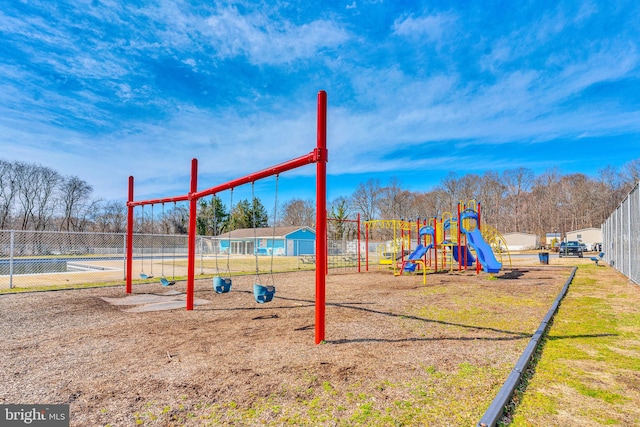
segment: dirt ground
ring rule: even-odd
[[[110,304],[102,298],[125,298],[124,287],[116,287],[0,295],[0,379],[0,403],[69,403],[72,426],[121,425],[369,425],[385,425],[387,417],[405,425],[417,425],[429,410],[438,422],[431,425],[468,425],[477,421],[493,398],[570,273],[567,268],[520,268],[500,273],[494,281],[487,274],[461,273],[429,274],[425,286],[420,275],[394,277],[389,272],[331,275],[327,276],[326,343],[314,345],[314,272],[275,274],[276,296],[269,304],[256,304],[251,292],[255,277],[235,277],[231,293],[214,294],[210,279],[196,282],[196,299],[205,302],[188,313],[184,308],[159,311],[131,311],[132,306]],[[156,284],[135,285],[134,295],[161,295],[168,290]],[[184,282],[170,288],[185,293]],[[460,367],[473,367],[467,379]],[[431,407],[418,406],[427,396]],[[262,276],[262,284],[271,284],[270,276]],[[398,409],[402,402],[414,406],[410,409]],[[379,418],[365,418],[375,411]],[[426,395],[417,398],[417,389]]]

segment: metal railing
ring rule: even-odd
[[[636,284],[640,284],[640,183],[638,183],[625,199],[602,225],[603,237],[603,244],[604,260],[610,265],[626,276]]]

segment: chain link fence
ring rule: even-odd
[[[611,215],[605,222],[602,227],[603,233],[603,244],[604,260],[630,279],[636,284],[640,284],[640,184],[636,184],[635,188],[630,192],[626,198]]]
[[[124,234],[55,232],[39,231],[0,231],[0,288],[6,288],[104,282],[123,280],[125,244]]]
[[[0,289],[108,283],[122,283],[125,279],[126,234],[122,233],[96,233],[0,230]],[[305,270],[315,270],[315,246],[312,240],[293,240],[288,242],[288,253],[276,252],[273,257],[269,252],[254,256],[253,243],[247,245],[251,250],[228,252],[223,239],[198,235],[196,242],[195,275],[225,275],[260,273]],[[133,280],[139,280],[146,275],[151,280],[158,280],[162,277],[181,280],[187,276],[188,258],[188,239],[186,235],[133,234]],[[331,239],[329,243],[329,273],[358,271],[358,257],[357,244],[354,239]]]

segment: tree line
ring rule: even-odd
[[[105,201],[93,197],[93,187],[85,181],[76,176],[65,176],[51,168],[31,163],[18,161],[10,162],[0,159],[0,230],[10,229],[43,231],[47,230],[70,231],[87,231],[118,232],[122,230],[122,225],[126,220],[126,212],[121,203]]]
[[[543,237],[545,233],[557,231],[561,233],[589,227],[599,227],[640,179],[640,158],[631,161],[619,169],[609,166],[598,171],[595,177],[579,174],[563,174],[557,169],[550,169],[538,175],[526,168],[509,169],[502,172],[488,171],[481,175],[448,173],[433,189],[426,191],[409,191],[396,177],[384,184],[375,178],[359,184],[351,195],[330,201],[328,216],[337,220],[329,230],[343,236],[350,233],[340,220],[353,219],[359,213],[362,221],[377,219],[427,219],[448,212],[455,213],[458,201],[476,200],[481,202],[482,221],[503,232],[529,232]],[[17,161],[11,162],[0,159],[0,230],[81,231],[122,233],[126,231],[126,204],[121,201],[106,201],[93,196],[93,186],[76,176],[64,176],[53,169],[35,164]],[[269,214],[259,198],[241,200],[228,208],[217,195],[199,201],[197,223],[198,235],[218,235],[233,229],[272,226],[275,220],[277,226],[315,226],[315,204],[314,200],[292,199],[280,204],[276,212]],[[184,204],[170,204],[136,209],[136,232],[153,232],[169,234],[187,234],[189,210]]]
[[[565,235],[569,231],[592,227],[599,227],[640,180],[640,158],[630,161],[619,169],[609,166],[599,170],[594,178],[581,173],[563,174],[555,167],[537,175],[531,169],[520,167],[499,172],[487,171],[483,174],[466,174],[461,176],[454,172],[449,172],[433,189],[426,191],[411,191],[405,188],[399,180],[393,177],[384,185],[377,179],[371,179],[359,184],[350,196],[337,199],[330,203],[328,215],[339,220],[353,218],[359,213],[362,221],[381,219],[397,219],[412,220],[440,217],[447,211],[456,216],[457,203],[472,200],[480,202],[482,222],[490,225],[502,232],[520,232],[536,234],[543,240],[546,233],[555,232]],[[284,206],[283,221],[289,225],[313,225],[313,218],[296,213],[305,212],[313,206],[313,201],[293,200]],[[335,235],[342,235],[341,226],[333,225]],[[306,217],[306,222],[297,222]]]
[[[121,201],[108,201],[94,197],[93,186],[76,176],[65,176],[51,168],[32,163],[18,161],[10,162],[0,158],[0,230],[61,231],[121,233],[126,232],[127,211],[126,204]],[[269,224],[269,215],[260,200],[256,197],[253,201],[239,200],[229,212],[218,197],[207,200],[201,200],[198,207],[197,229],[200,235],[212,235],[239,228],[264,227]],[[168,203],[164,205],[147,206],[136,209],[135,232],[177,234],[187,234],[189,213],[187,206],[183,204]]]

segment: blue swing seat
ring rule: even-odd
[[[264,303],[269,302],[272,300],[275,293],[275,286],[265,286],[258,284],[254,284],[253,287],[255,300],[259,303]]]
[[[217,276],[213,278],[213,288],[216,293],[225,293],[230,291],[232,283],[232,280],[229,278],[223,278],[219,276]]]
[[[160,281],[163,287],[174,285],[176,282],[174,281],[170,281],[164,277],[162,277],[161,276]]]
[[[144,273],[140,273],[140,278],[143,279],[149,279],[155,277],[152,275],[148,275]]]

